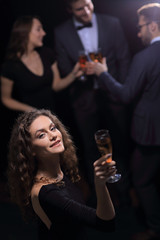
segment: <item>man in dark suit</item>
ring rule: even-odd
[[[66,76],[70,71],[79,58],[79,50],[86,50],[86,52],[94,52],[100,47],[102,55],[107,57],[110,73],[121,82],[125,79],[129,65],[129,54],[128,45],[119,21],[117,18],[106,15],[94,13],[94,7],[91,0],[66,0],[67,6],[72,16],[69,20],[64,23],[55,30],[55,47],[57,54],[58,66],[62,76]],[[94,140],[94,133],[100,128],[109,128],[113,144],[113,154],[115,155],[114,159],[121,165],[125,164],[126,155],[126,151],[123,151],[128,141],[126,134],[126,110],[123,106],[112,101],[109,95],[107,97],[101,90],[97,88],[96,77],[88,74],[87,79],[88,80],[82,81],[78,79],[68,88],[69,94],[70,102],[78,132],[77,136],[81,136],[83,149],[84,168],[86,171],[85,175],[88,179],[89,183],[92,185],[93,174],[92,165],[98,154],[99,154]],[[125,168],[121,167],[122,171]],[[124,196],[124,191],[122,195]]]
[[[140,202],[145,214],[148,230],[142,233],[137,234],[131,239],[140,240],[160,239],[160,200],[158,182],[159,177],[157,178],[160,168],[160,3],[151,3],[143,6],[137,11],[138,15],[138,37],[140,37],[143,43],[148,46],[134,56],[125,84],[122,84],[116,81],[107,71],[107,67],[104,60],[104,64],[94,64],[94,70],[99,77],[99,86],[116,97],[117,101],[122,102],[125,104],[132,102],[134,107],[133,110],[131,128],[131,135],[135,143],[135,147],[131,164],[131,168],[133,179],[133,183],[138,194]]]

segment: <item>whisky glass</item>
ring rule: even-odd
[[[102,55],[101,48],[98,48],[97,51],[91,52],[89,54],[90,59],[94,62],[98,62],[102,63]]]

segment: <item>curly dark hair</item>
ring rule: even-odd
[[[70,135],[65,127],[55,114],[48,110],[42,109],[36,109],[20,114],[15,123],[12,130],[10,139],[9,144],[9,150],[8,159],[9,159],[7,172],[8,178],[8,184],[12,201],[13,201],[20,207],[23,217],[27,220],[26,216],[30,213],[34,214],[33,213],[31,202],[31,190],[34,183],[35,176],[37,172],[37,162],[32,153],[31,142],[31,136],[29,131],[29,127],[36,118],[42,115],[49,117],[54,123],[57,129],[61,132],[65,149],[63,153],[60,154],[60,161],[61,167],[65,175],[69,177],[72,182],[79,182],[80,178],[78,167],[78,160],[76,154],[76,149],[73,143],[72,139]]]

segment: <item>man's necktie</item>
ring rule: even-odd
[[[75,29],[78,30],[78,31],[84,28],[87,28],[92,27],[92,23],[90,22],[84,25],[80,26],[79,26]]]

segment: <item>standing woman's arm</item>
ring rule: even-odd
[[[4,105],[5,106],[10,109],[12,110],[19,111],[27,111],[32,109],[33,107],[26,104],[22,103],[18,101],[13,98],[12,99],[12,94],[14,82],[11,80],[5,77],[2,77],[1,75],[1,100]]]

